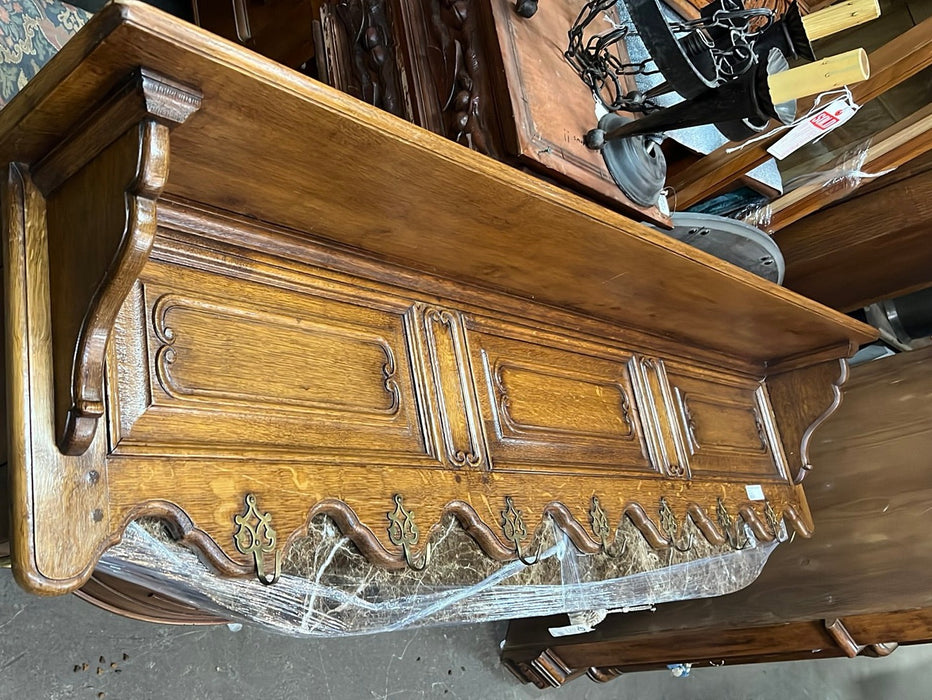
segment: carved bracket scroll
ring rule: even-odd
[[[782,441],[793,482],[799,485],[812,467],[808,454],[811,437],[817,428],[832,415],[841,403],[842,395],[841,389],[848,377],[848,363],[844,360],[834,360],[770,376],[766,381],[766,387],[773,410],[781,429]]]
[[[56,431],[59,447],[64,454],[80,455],[89,447],[104,409],[103,372],[106,346],[117,314],[149,255],[156,233],[156,203],[167,180],[169,165],[169,130],[186,121],[200,106],[200,94],[141,68],[80,122],[72,135],[33,167],[33,181],[46,199],[52,317]]]

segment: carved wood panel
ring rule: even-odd
[[[491,452],[498,468],[566,471],[592,469],[642,473],[652,471],[646,455],[642,426],[626,364],[630,356],[611,347],[587,347],[591,354],[585,353],[570,338],[544,344],[516,326],[506,329],[495,329],[474,321],[470,335],[474,366],[482,369],[477,374]]]
[[[123,419],[114,425],[114,451],[119,454],[162,446],[168,455],[186,450],[189,445],[210,441],[217,453],[238,454],[262,448],[297,454],[313,449],[318,458],[352,449],[367,451],[378,443],[383,454],[420,455],[426,453],[417,420],[418,413],[401,312],[378,311],[345,302],[315,297],[313,287],[277,296],[272,307],[268,287],[156,262],[147,266],[137,293],[142,296],[142,315],[131,294],[122,313],[136,318],[119,325],[114,341],[114,356],[124,359],[110,368],[116,380],[113,399]],[[144,383],[132,374],[140,358],[147,358]],[[135,408],[147,396],[145,410]]]
[[[488,556],[506,562],[523,556],[538,525],[550,517],[582,552],[596,553],[611,539],[591,514],[597,502],[612,526],[627,517],[653,548],[669,548],[688,517],[711,543],[727,541],[714,512],[720,504],[766,541],[776,535],[765,504],[804,536],[812,527],[802,488],[781,479],[760,479],[764,503],[748,498],[741,480],[700,470],[705,445],[746,458],[754,451],[756,383],[776,381],[769,396],[780,435],[766,436],[804,463],[811,427],[833,405],[837,376],[811,370],[833,364],[872,331],[594,205],[380,112],[145,6],[110,4],[0,114],[0,151],[6,159],[2,191],[12,562],[19,583],[37,592],[63,593],[82,585],[130,520],[158,516],[225,575],[260,574],[317,515],[326,514],[377,565],[397,569],[419,560],[446,514],[454,516]],[[256,557],[235,533],[250,515],[273,525],[282,546]],[[56,425],[71,405],[83,410],[89,429],[59,447]],[[190,78],[197,91],[139,71],[139,65]],[[736,423],[735,429],[707,424],[718,412]]]
[[[284,533],[299,532],[304,518],[324,511],[336,519],[369,557],[387,567],[403,565],[410,553],[396,559],[383,522],[391,499],[368,496],[363,484],[382,483],[374,492],[395,493],[429,530],[451,506],[490,556],[506,559],[516,555],[495,523],[510,509],[521,512],[525,539],[548,512],[585,552],[599,547],[586,524],[594,494],[614,522],[626,512],[656,547],[667,546],[658,501],[661,493],[678,521],[690,516],[714,543],[724,539],[712,515],[721,487],[696,481],[686,499],[671,478],[688,478],[686,459],[668,460],[687,443],[677,392],[664,361],[562,332],[541,334],[506,314],[488,315],[358,277],[342,277],[293,261],[286,266],[238,247],[218,249],[193,242],[207,230],[241,239],[236,223],[164,206],[169,221],[119,315],[109,353],[108,482],[113,517],[118,521],[148,513],[169,518],[184,537],[204,548],[215,565],[227,572],[247,571],[248,562],[224,545],[224,527],[242,506],[235,473],[263,473],[249,488]],[[763,511],[753,507],[740,486],[727,499],[764,538],[771,537]],[[712,395],[720,409],[732,387],[709,392],[709,370],[694,368],[704,380],[672,374],[691,391]],[[800,509],[771,488],[765,495],[794,520]],[[567,473],[575,473],[577,497],[560,496]],[[747,391],[740,408],[750,415],[756,410],[754,391]],[[657,482],[650,495],[628,493],[643,486],[645,478]],[[456,492],[481,495],[480,501],[459,502]],[[720,457],[744,446],[719,445]],[[401,470],[417,470],[417,476],[400,478]],[[216,504],[201,500],[206,489]],[[729,380],[744,387],[750,380]]]
[[[668,370],[668,378],[673,392],[675,409],[685,440],[691,472],[704,477],[716,476],[727,479],[746,478],[754,483],[758,480],[786,480],[787,472],[778,434],[765,391],[759,382],[747,381],[712,373],[698,373],[693,368],[677,367]]]
[[[402,68],[398,63],[398,48],[393,13],[397,11],[390,0],[336,0],[322,3],[320,13],[324,46],[320,48],[327,75],[321,77],[342,90],[377,107],[395,115],[410,119],[412,115]]]

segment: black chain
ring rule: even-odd
[[[627,91],[626,78],[637,75],[650,75],[660,72],[655,68],[651,69],[652,61],[648,59],[638,63],[623,62],[619,56],[616,47],[630,32],[630,28],[625,26],[614,26],[608,31],[595,34],[586,39],[584,33],[596,19],[614,9],[617,0],[590,0],[582,8],[568,33],[568,46],[563,55],[583,82],[609,111],[647,112],[660,107],[653,102],[645,99],[639,91]]]
[[[717,75],[727,80],[741,75],[753,65],[755,56],[754,44],[759,37],[775,20],[774,10],[768,7],[746,7],[745,0],[725,0],[721,8],[715,11],[709,16],[690,21],[672,22],[670,26],[674,33],[700,32],[708,38]]]
[[[661,107],[638,90],[628,90],[627,79],[637,75],[652,75],[660,72],[650,59],[638,63],[625,62],[620,58],[617,44],[624,46],[625,37],[635,35],[631,27],[615,25],[609,30],[586,37],[586,32],[596,20],[614,11],[617,0],[589,0],[583,6],[568,33],[568,44],[564,57],[595,97],[611,112],[622,111],[647,113]],[[702,33],[711,49],[717,75],[726,80],[739,76],[751,67],[754,61],[753,43],[774,20],[774,10],[766,7],[745,8],[743,0],[730,0],[710,16],[689,21],[671,22],[670,27],[674,34]],[[719,40],[713,42],[708,33],[718,34]]]

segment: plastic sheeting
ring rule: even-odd
[[[626,519],[611,550],[618,556],[580,554],[560,529],[548,521],[540,530],[540,561],[530,567],[520,562],[500,563],[487,558],[453,519],[445,523],[440,536],[435,538],[431,562],[425,571],[390,572],[370,564],[326,517],[313,522],[306,537],[296,540],[285,554],[282,576],[276,584],[265,586],[254,578],[222,578],[199,560],[196,552],[171,539],[156,520],[130,524],[121,543],[106,552],[98,569],[228,619],[257,623],[278,632],[296,636],[327,637],[380,632],[429,625],[478,622],[580,611],[612,611],[683,599],[717,596],[745,587],[756,578],[778,542],[756,544],[748,529],[749,548],[736,551],[727,545],[711,546],[689,521],[683,532],[694,540],[690,551],[653,550]]]
[[[889,173],[894,169],[872,171],[866,170],[865,165],[868,159],[872,139],[866,139],[850,148],[830,162],[804,176],[795,178],[787,183],[784,188],[788,196],[792,197],[794,193],[804,193],[818,192],[822,198],[829,197],[833,200],[841,199],[859,187],[866,180],[873,179]],[[768,233],[773,233],[774,208],[771,203],[755,203],[743,210],[734,213],[730,217],[739,219]]]

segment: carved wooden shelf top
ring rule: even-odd
[[[33,163],[75,126],[74,119],[140,65],[184,81],[204,95],[201,109],[173,132],[170,175],[162,196],[195,201],[303,231],[311,227],[324,238],[410,267],[522,296],[757,362],[770,362],[821,349],[867,342],[873,335],[867,327],[574,195],[445,140],[142,3],[118,1],[98,13],[0,114],[0,151],[6,159]]]

